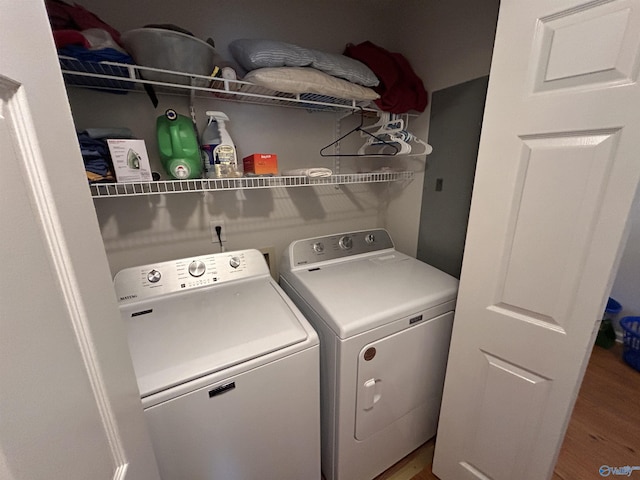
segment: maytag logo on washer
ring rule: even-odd
[[[139,296],[136,294],[131,294],[133,295],[129,295],[120,297],[120,301],[122,301],[136,298]]]

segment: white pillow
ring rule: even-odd
[[[364,100],[375,100],[381,97],[374,90],[337,78],[315,69],[302,67],[280,67],[276,68],[262,68],[251,71],[242,79],[260,86],[287,93],[314,93],[343,99]]]
[[[260,68],[271,67],[311,67],[336,77],[342,78],[351,82],[366,86],[375,86],[379,85],[379,79],[364,63],[346,56],[314,50],[283,42],[270,40],[252,39],[236,39],[229,44],[230,51],[234,58],[245,70],[249,71]]]

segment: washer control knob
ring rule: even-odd
[[[147,274],[147,278],[150,283],[156,283],[160,280],[162,276],[160,272],[154,269]]]
[[[374,234],[370,233],[365,236],[365,240],[366,244],[371,245],[375,242],[375,238]]]
[[[205,263],[199,260],[195,260],[190,263],[190,264],[188,268],[189,274],[193,277],[199,277],[203,275],[205,273],[206,269]]]
[[[317,242],[313,244],[313,250],[318,254],[323,252],[324,250],[324,244],[321,242]]]
[[[344,235],[346,236],[341,237],[339,241],[339,245],[341,249],[346,250],[348,250],[352,248],[352,239],[350,236]]]
[[[235,256],[234,256],[230,258],[229,263],[230,266],[235,269],[239,267],[241,265],[241,261],[239,257]]]

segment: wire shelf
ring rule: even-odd
[[[144,92],[144,84],[151,85],[157,93],[174,94],[188,94],[192,92],[196,96],[247,103],[290,107],[316,111],[336,111],[353,110],[361,108],[369,112],[377,112],[370,102],[336,98],[312,93],[295,94],[276,91],[247,82],[235,80],[217,78],[140,66],[113,62],[93,62],[81,61],[71,57],[59,56],[60,67],[67,85],[108,91],[113,93]]]
[[[125,183],[103,183],[90,185],[92,198],[137,196],[146,195],[233,190],[311,186],[390,182],[401,181],[412,181],[415,172],[407,171],[401,172],[380,172],[343,174],[326,177],[313,178],[302,176],[244,177],[236,178],[179,180]]]

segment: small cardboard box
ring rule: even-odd
[[[278,175],[277,154],[269,154],[255,153],[251,155],[243,158],[243,164],[244,174],[248,173],[258,175]]]
[[[127,183],[145,181],[152,181],[152,174],[144,140],[118,139],[109,139],[107,140],[112,160],[117,183]]]

